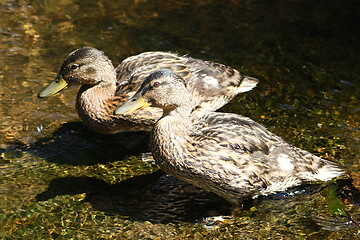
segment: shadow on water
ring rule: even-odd
[[[98,163],[102,163],[120,160],[129,155],[135,155],[144,152],[148,152],[148,133],[144,132],[130,132],[107,135],[99,134],[87,129],[81,122],[70,122],[63,124],[48,137],[40,139],[34,143],[27,146],[25,150],[29,152],[36,157],[41,158],[54,163],[74,165],[92,165]]]
[[[119,183],[111,185],[99,179],[87,177],[78,177],[58,178],[51,181],[47,190],[36,196],[36,200],[41,201],[45,201],[60,195],[86,193],[85,201],[91,203],[93,209],[102,211],[109,215],[115,215],[128,216],[130,219],[140,221],[148,221],[158,223],[193,222],[207,216],[225,215],[229,215],[230,211],[230,204],[221,198],[213,194],[181,181],[173,177],[169,176],[159,170],[153,173],[142,175],[130,178]]]
[[[94,210],[101,211],[109,215],[118,215],[139,221],[148,221],[157,223],[194,222],[208,216],[225,215],[230,215],[230,204],[218,196],[164,174],[159,170],[152,173],[132,177],[114,184],[110,184],[98,177],[80,176],[59,177],[51,180],[46,190],[35,197],[36,201],[45,201],[63,195],[73,195],[87,193],[84,202],[89,202]],[[108,135],[99,134],[87,129],[81,122],[71,122],[63,124],[48,137],[42,138],[23,149],[36,157],[58,165],[89,166],[117,161],[121,162],[128,157],[149,151],[148,146],[148,132],[131,132]],[[130,168],[137,164],[130,161]]]
[[[160,169],[152,173],[133,177],[115,184],[109,184],[102,180],[92,177],[66,177],[53,179],[46,190],[36,196],[36,201],[45,201],[63,195],[73,195],[85,193],[86,197],[82,200],[91,204],[93,210],[103,212],[108,215],[117,215],[137,221],[148,221],[154,223],[198,222],[208,217],[231,215],[232,205],[216,195],[179,180],[162,172]],[[317,184],[308,184],[292,188],[287,191],[267,196],[261,196],[255,199],[244,199],[241,209],[237,214],[246,215],[252,207],[259,208],[270,208],[264,211],[272,211],[281,209],[284,204],[290,206],[296,202],[302,201],[307,196],[311,198],[316,194],[326,194],[327,203],[333,216],[326,212],[322,215],[318,213],[308,213],[303,224],[308,225],[310,221],[318,228],[334,231],[339,231],[350,228],[360,228],[360,220],[353,216],[345,210],[342,202],[346,202],[360,206],[360,192],[353,187],[350,179],[341,179],[329,184],[325,183]]]

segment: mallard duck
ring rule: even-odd
[[[141,109],[134,113],[119,115],[113,115],[114,110],[134,94],[149,73],[162,68],[169,68],[181,76],[187,83],[187,88],[193,97],[191,105],[195,115],[200,116],[210,111],[215,111],[232,99],[239,93],[249,91],[258,83],[258,79],[242,75],[236,69],[217,63],[209,62],[165,52],[146,52],[127,58],[115,69],[107,56],[101,51],[88,47],[84,47],[71,52],[65,59],[57,76],[54,81],[37,95],[41,98],[48,97],[71,85],[82,85],[77,96],[76,106],[79,116],[88,127],[99,133],[110,134],[123,131],[150,131],[152,126],[162,116],[162,110],[158,108]]]
[[[151,144],[152,153],[156,163],[162,170],[182,180],[214,193],[234,204],[240,203],[244,198],[255,197],[259,195],[266,195],[295,186],[307,181],[326,181],[343,174],[343,170],[336,164],[316,156],[306,151],[290,145],[258,123],[244,116],[228,113],[210,112],[200,118],[191,117],[192,105],[192,96],[187,90],[185,80],[170,70],[165,69],[156,71],[148,76],[134,96],[115,111],[116,115],[130,112],[136,109],[148,106],[157,107],[163,109],[163,115],[154,126],[152,131]]]

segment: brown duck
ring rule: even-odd
[[[209,112],[201,117],[195,119],[191,117],[192,105],[192,96],[187,89],[185,80],[170,70],[164,69],[152,73],[144,82],[135,95],[114,112],[118,114],[123,114],[145,106],[157,107],[163,109],[163,115],[154,126],[151,139],[151,147],[153,156],[157,165],[166,172],[182,180],[219,195],[236,205],[245,198],[269,194],[279,191],[283,191],[290,187],[296,186],[308,181],[327,181],[343,174],[343,170],[336,164],[316,156],[306,151],[293,146],[287,143],[279,137],[270,132],[264,127],[250,119],[239,115],[227,113]]]
[[[72,52],[67,56],[62,65],[59,73],[55,80],[37,95],[42,98],[50,96],[71,85],[82,85],[77,95],[76,106],[79,116],[88,127],[97,132],[107,134],[125,131],[150,131],[153,125],[162,115],[162,109],[152,107],[138,110],[132,113],[120,115],[113,115],[114,110],[132,96],[141,85],[145,78],[150,73],[161,68],[166,68],[170,69],[183,78],[187,84],[187,90],[192,96],[191,108],[194,116],[201,116],[209,112],[217,110],[232,99],[239,93],[248,91],[255,87],[258,82],[255,78],[242,75],[236,70],[224,65],[183,56],[167,52],[146,52],[127,58],[115,69],[107,56],[101,51],[88,47],[83,47]]]

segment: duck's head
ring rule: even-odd
[[[115,83],[116,74],[113,66],[111,62],[107,56],[105,56],[103,52],[91,47],[84,47],[76,50],[72,52],[67,56],[62,65],[59,73],[53,82],[52,82],[43,90],[37,95],[42,98],[50,96],[64,89],[69,86],[74,85],[88,85],[109,84],[111,81]]]
[[[169,69],[160,69],[150,74],[145,80],[142,84],[140,88],[130,99],[121,106],[115,110],[115,114],[123,114],[131,112],[138,109],[151,106],[161,108],[166,111],[170,111],[181,106],[191,106],[191,98],[190,94],[186,88],[186,84],[183,78],[182,78]]]

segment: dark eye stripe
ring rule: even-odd
[[[154,88],[151,86],[149,86],[145,88],[141,91],[142,95],[144,95],[148,92],[152,90]]]
[[[155,81],[154,83],[149,83],[145,85],[146,87],[141,91],[142,95],[144,95],[148,92],[154,89],[154,88],[158,88],[161,84],[161,86],[167,85],[172,83],[166,82],[157,82],[160,84],[155,87],[154,86]]]

